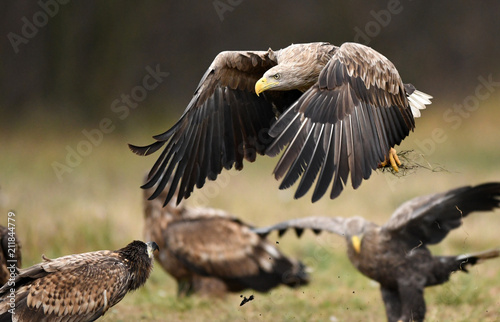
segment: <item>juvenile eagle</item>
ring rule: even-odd
[[[414,117],[418,117],[432,97],[415,89],[412,84],[404,84],[395,66],[385,57],[369,47],[354,43],[346,43],[338,47],[325,42],[292,45],[277,51],[227,51],[219,53],[202,78],[182,116],[168,131],[153,137],[157,141],[144,147],[129,145],[133,153],[148,156],[167,144],[149,173],[149,180],[142,188],[150,188],[159,182],[151,198],[156,198],[165,187],[169,178],[173,179],[164,204],[169,202],[178,187],[177,204],[183,198],[188,198],[195,187],[202,188],[207,178],[214,181],[224,168],[242,170],[244,159],[253,163],[257,153],[275,156],[287,145],[286,150],[274,169],[275,179],[283,178],[279,189],[288,188],[301,178],[294,198],[302,197],[317,180],[312,197],[313,202],[321,198],[331,185],[330,199],[336,198],[341,192],[350,172],[352,185],[356,189],[387,157],[396,171],[398,162],[393,147],[401,142],[415,126]]]
[[[265,292],[281,284],[293,287],[308,284],[309,278],[302,263],[286,257],[272,244],[252,231],[249,226],[224,211],[210,208],[187,208],[182,201],[178,206],[173,199],[164,207],[159,199],[148,200],[151,191],[144,190],[145,238],[152,238],[158,242],[160,250],[155,256],[165,270],[178,281],[178,296],[193,294],[222,296],[227,292],[238,292],[248,288],[261,292]]]
[[[44,262],[22,270],[13,283],[9,282],[0,289],[0,321],[93,321],[105,314],[107,310],[123,299],[127,292],[137,289],[145,283],[149,276],[153,266],[153,252],[159,248],[155,242],[134,241],[125,247],[115,251],[106,250],[65,256],[55,259],[48,259],[43,256]],[[11,295],[15,296],[15,307],[11,306]],[[11,309],[15,310],[15,314],[11,315]],[[15,288],[15,294],[11,292]]]
[[[317,232],[324,230],[346,237],[347,244],[347,254],[353,265],[363,274],[379,282],[388,320],[393,321],[423,321],[426,309],[423,293],[425,287],[442,284],[448,280],[451,273],[459,270],[467,272],[467,265],[473,265],[483,260],[496,257],[500,254],[498,249],[469,255],[451,256],[433,256],[426,245],[439,243],[451,230],[460,226],[462,218],[475,211],[488,211],[500,206],[500,183],[488,183],[473,187],[467,186],[441,193],[418,197],[401,205],[383,226],[379,226],[360,217],[345,218],[339,217],[309,217],[282,222],[270,227],[255,230],[264,236],[274,230],[279,230],[280,237],[289,228],[295,228],[298,237],[307,228]]]
[[[20,268],[22,264],[21,250],[21,246],[19,241],[15,233],[11,231],[6,227],[0,225],[0,286],[6,283],[9,279],[11,275],[11,271],[14,273],[18,272],[18,268]]]

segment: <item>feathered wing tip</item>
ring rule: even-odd
[[[266,148],[265,154],[268,156],[273,157],[277,156],[288,143],[291,139],[297,132],[300,126],[300,114],[293,111],[293,107],[291,107],[279,118],[277,122],[272,125],[269,131],[269,135],[274,139],[272,143]]]
[[[268,238],[267,237],[271,232],[276,231],[278,232],[278,236],[281,237],[289,230],[292,229],[294,230],[297,237],[298,238],[300,238],[303,234],[305,230],[306,229],[310,229],[315,235],[319,235],[322,231],[321,229],[310,228],[310,227],[306,228],[287,226],[283,228],[275,228],[275,226],[268,226],[270,227],[253,228],[255,229],[251,229],[260,236],[264,238]]]
[[[166,142],[164,141],[158,141],[146,146],[137,146],[130,144],[128,144],[129,149],[134,153],[141,156],[146,156],[151,154],[155,152],[163,146]]]
[[[421,116],[420,110],[425,109],[426,105],[430,105],[431,103],[432,96],[418,90],[414,89],[412,93],[408,96],[408,99],[411,110],[414,117],[417,118]]]
[[[292,219],[290,220],[281,222],[271,226],[258,228],[254,228],[251,230],[261,236],[265,237],[274,231],[278,231],[278,236],[281,237],[289,230],[293,229],[298,237],[301,237],[305,230],[310,230],[317,235],[324,231],[337,234],[343,236],[346,234],[345,223],[353,219],[358,220],[357,216],[352,218],[352,219],[340,217],[307,216],[309,217]]]
[[[500,249],[496,248],[498,249],[493,249],[481,252],[470,254],[466,254],[460,255],[456,257],[456,260],[459,264],[462,271],[468,272],[466,265],[474,265],[482,262],[485,260],[491,259],[495,258],[500,257]]]

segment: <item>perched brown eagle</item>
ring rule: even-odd
[[[65,256],[55,259],[48,259],[43,256],[44,262],[22,270],[11,284],[11,280],[0,289],[0,321],[93,321],[105,314],[107,310],[123,299],[127,292],[137,289],[145,283],[149,276],[153,266],[153,252],[159,248],[155,242],[134,241],[125,247],[115,251],[106,250]],[[16,304],[12,307],[13,296]]]
[[[252,231],[249,226],[224,211],[210,208],[187,208],[182,201],[178,206],[173,199],[164,207],[159,199],[148,200],[151,191],[144,190],[145,238],[152,238],[159,243],[160,250],[155,256],[165,270],[178,281],[178,296],[193,294],[222,296],[227,292],[238,292],[248,288],[261,292],[265,292],[281,284],[293,287],[308,284],[309,278],[302,263],[286,257],[272,244]]]
[[[401,142],[415,126],[414,120],[432,97],[415,89],[412,84],[404,84],[395,66],[385,57],[369,47],[354,43],[346,43],[339,47],[323,42],[319,43],[295,44],[277,51],[227,51],[219,53],[202,78],[189,104],[180,119],[167,131],[153,137],[157,141],[144,147],[130,145],[132,152],[141,155],[149,155],[166,145],[150,172],[148,181],[142,188],[150,188],[159,182],[152,198],[158,197],[172,176],[172,184],[165,200],[166,205],[178,187],[177,204],[183,198],[188,198],[195,187],[202,188],[207,178],[214,181],[224,168],[243,169],[243,159],[253,163],[257,154],[276,155],[288,144],[274,171],[275,179],[283,178],[279,189],[289,188],[302,176],[294,198],[302,197],[317,179],[312,198],[313,202],[321,198],[331,185],[330,199],[336,198],[341,192],[350,172],[352,185],[356,189],[387,157],[396,171],[398,162],[393,147]]]
[[[475,211],[488,211],[500,206],[500,183],[489,183],[471,187],[461,187],[447,192],[418,197],[401,205],[383,226],[379,226],[360,217],[345,218],[339,217],[309,217],[287,221],[265,228],[256,229],[256,232],[265,236],[273,230],[278,230],[281,236],[289,228],[295,228],[297,235],[301,235],[304,229],[311,229],[318,233],[324,230],[346,237],[348,256],[353,265],[363,274],[379,282],[388,320],[393,321],[422,321],[425,315],[426,307],[423,294],[425,287],[442,284],[448,280],[451,273],[459,270],[467,272],[467,265],[473,265],[483,260],[498,257],[500,253],[498,249],[469,255],[451,256],[433,256],[426,245],[438,244],[451,230],[461,226],[462,218]]]
[[[15,274],[17,273],[22,264],[21,249],[21,245],[14,231],[9,230],[7,227],[0,225],[0,286],[6,283],[9,279],[11,275],[11,272]]]

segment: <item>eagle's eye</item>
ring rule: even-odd
[[[275,80],[279,80],[281,76],[278,72],[277,74],[276,74],[272,76]]]

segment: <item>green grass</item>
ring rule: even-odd
[[[8,210],[16,212],[16,229],[22,241],[25,267],[39,262],[42,254],[52,257],[101,249],[116,249],[135,239],[142,239],[143,221],[140,184],[144,174],[155,161],[156,156],[144,158],[133,155],[126,146],[127,142],[148,143],[150,135],[159,133],[173,123],[156,127],[122,130],[105,135],[101,144],[93,149],[71,173],[66,173],[60,183],[52,168],[52,162],[64,162],[66,145],[75,148],[83,138],[79,126],[64,130],[57,126],[36,125],[1,133],[3,152],[0,161],[2,172],[0,184],[0,223],[6,225]],[[209,183],[190,198],[189,203],[226,209],[251,224],[260,226],[291,218],[311,215],[344,216],[361,215],[380,224],[385,222],[396,207],[410,198],[423,194],[447,190],[458,186],[500,180],[499,111],[497,97],[486,102],[455,130],[443,121],[443,103],[438,101],[417,120],[417,128],[398,150],[418,149],[418,143],[429,139],[434,128],[442,128],[447,138],[424,157],[433,165],[446,167],[446,172],[433,172],[423,169],[399,179],[387,173],[376,172],[354,192],[350,186],[334,201],[325,198],[314,204],[310,204],[310,194],[299,200],[293,200],[293,190],[279,191],[277,182],[270,176],[276,159],[260,157],[257,163],[246,164],[243,172],[225,172],[218,181]],[[129,295],[106,314],[103,321],[206,321],[328,321],[334,317],[341,321],[379,321],[385,318],[378,286],[355,270],[347,260],[343,238],[329,234],[314,235],[309,231],[299,240],[290,232],[279,240],[279,246],[287,254],[301,259],[313,269],[311,285],[298,289],[278,288],[265,295],[245,290],[244,295],[254,294],[256,299],[240,307],[240,294],[232,294],[222,299],[196,297],[176,299],[176,283],[157,265],[146,286]],[[491,321],[500,319],[500,260],[492,260],[472,268],[469,274],[455,273],[448,284],[426,289],[428,321]],[[476,214],[464,220],[464,225],[450,234],[441,244],[431,247],[436,254],[454,254],[484,250],[499,246],[500,211],[486,214]],[[274,233],[269,238],[278,240]]]

